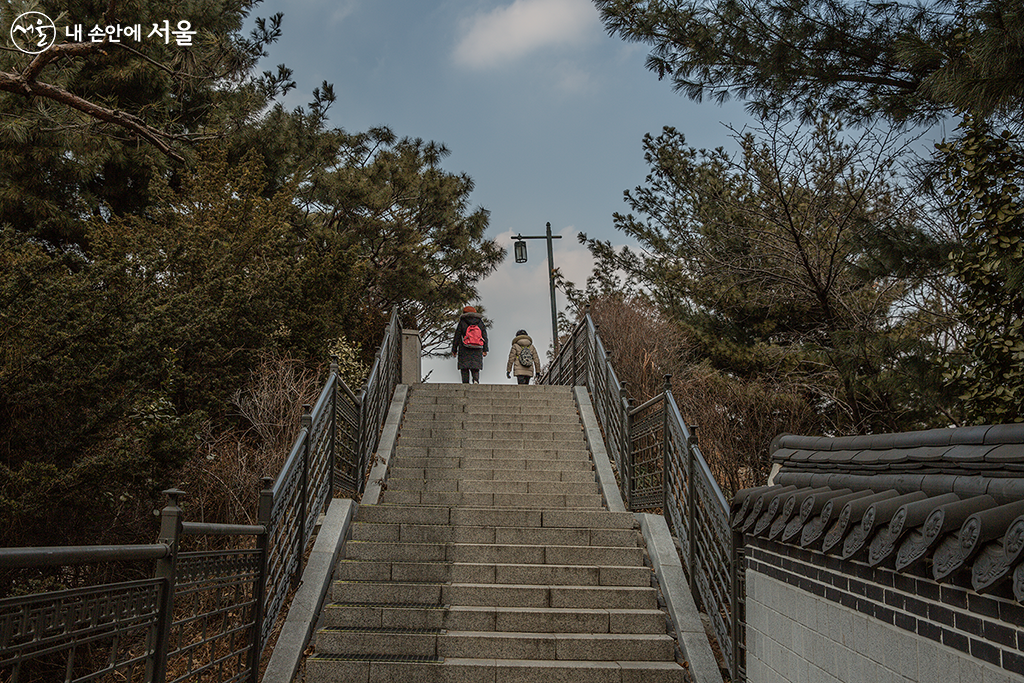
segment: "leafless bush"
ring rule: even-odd
[[[769,445],[779,433],[813,433],[819,419],[806,401],[782,382],[770,379],[739,379],[727,376],[703,364],[686,364],[677,368],[673,378],[673,392],[685,420],[689,423],[697,425],[700,449],[723,489],[733,492],[743,488],[764,484],[770,471]]]
[[[640,403],[662,391],[665,374],[672,374],[672,391],[684,419],[691,425],[697,425],[700,448],[720,485],[727,491],[763,484],[770,470],[769,447],[773,438],[781,433],[812,433],[819,429],[819,419],[799,389],[778,378],[741,379],[721,373],[693,356],[691,344],[678,328],[662,318],[649,303],[639,300],[625,300],[619,297],[602,297],[591,302],[591,311],[619,379],[627,383],[627,394]]]
[[[662,391],[665,374],[671,372],[686,351],[685,339],[678,329],[664,321],[656,310],[648,303],[641,300],[625,300],[619,297],[603,297],[591,301],[591,316],[599,327],[599,333],[620,381],[627,382],[627,394],[638,402],[642,402]]]
[[[232,403],[237,412],[237,426],[219,430],[211,422],[203,435],[197,457],[182,471],[180,487],[188,493],[185,503],[189,520],[225,523],[255,524],[261,477],[275,477],[280,470],[299,431],[303,404],[313,405],[322,386],[323,378],[321,371],[303,366],[300,362],[271,354],[264,354],[260,363],[251,373],[248,384],[234,395]]]

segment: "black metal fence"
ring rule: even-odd
[[[605,441],[619,474],[619,483],[627,509],[635,511],[661,509],[680,542],[691,591],[710,620],[733,681],[744,680],[743,598],[744,594],[742,545],[736,541],[729,523],[729,504],[699,449],[694,431],[683,419],[667,378],[663,392],[634,408],[612,366],[592,318],[586,313],[551,363],[541,382],[549,384],[588,386]]]
[[[339,487],[355,493],[362,492],[394,389],[399,381],[401,340],[397,311],[393,311],[370,374],[357,396],[343,383],[335,365],[314,407],[304,410],[301,430],[277,479],[262,479],[257,526],[184,522],[179,505],[180,491],[168,491],[169,502],[162,512],[158,542],[146,545],[0,549],[0,569],[46,567],[63,569],[82,564],[155,562],[151,578],[66,590],[0,598],[0,682],[61,680],[71,682],[111,681],[150,682],[216,681],[222,683],[258,680],[260,661],[289,590],[297,584],[303,570],[303,558],[318,517]],[[186,551],[181,547],[183,536],[230,535],[230,548],[213,551]]]

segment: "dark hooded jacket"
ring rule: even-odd
[[[487,331],[478,313],[462,313],[453,339],[452,348],[452,353],[458,356],[457,363],[458,369],[482,369],[484,352],[489,352]],[[465,347],[462,341],[468,327],[473,324],[479,326],[482,334],[484,346],[480,348]]]

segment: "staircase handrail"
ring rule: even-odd
[[[733,681],[744,680],[742,605],[744,597],[742,548],[729,525],[729,503],[699,448],[694,429],[684,419],[671,389],[670,376],[666,376],[664,390],[635,408],[624,383],[618,379],[588,306],[538,383],[587,386],[610,453],[614,460],[626,508],[633,511],[660,509],[680,542],[681,555],[693,596],[708,615]]]
[[[336,360],[314,406],[304,406],[301,428],[277,477],[261,479],[257,525],[234,525],[183,521],[178,503],[183,491],[167,490],[169,501],[161,512],[161,531],[156,544],[43,548],[0,548],[0,569],[30,568],[151,560],[155,562],[153,578],[0,598],[0,670],[9,674],[9,683],[34,680],[33,668],[61,656],[65,660],[57,667],[68,681],[90,681],[117,674],[128,680],[163,683],[172,664],[176,683],[191,680],[258,681],[260,660],[288,592],[300,581],[305,551],[312,539],[318,517],[340,486],[357,496],[363,490],[401,368],[401,333],[395,306],[367,379],[357,395],[340,377]],[[238,546],[215,551],[183,551],[179,545],[183,535],[230,535]],[[99,671],[75,668],[79,648],[107,647]],[[138,645],[143,654],[128,646]]]

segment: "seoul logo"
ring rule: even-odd
[[[29,54],[38,54],[45,51],[55,43],[57,32],[54,23],[47,15],[39,12],[30,11],[19,15],[12,24],[10,32],[10,38],[19,51]]]

